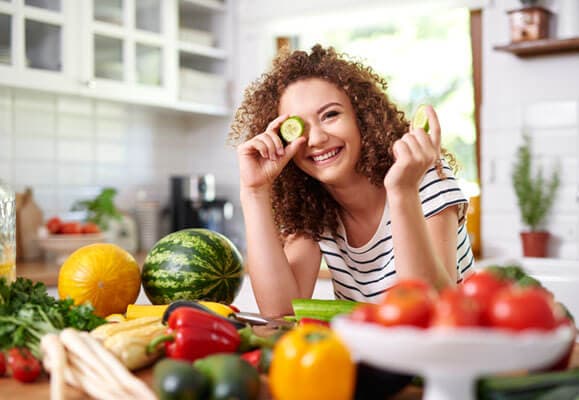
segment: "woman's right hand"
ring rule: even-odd
[[[299,148],[306,140],[303,136],[290,143],[284,149],[284,145],[278,134],[278,130],[282,122],[289,117],[286,115],[281,115],[271,121],[264,132],[239,145],[237,149],[240,173],[240,183],[242,188],[254,190],[269,189],[278,175],[289,161],[297,152]]]

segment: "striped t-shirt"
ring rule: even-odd
[[[343,224],[340,219],[337,235],[333,236],[329,232],[324,233],[319,243],[324,259],[331,273],[334,291],[336,298],[368,302],[378,302],[385,291],[395,284],[397,280],[393,248],[389,207],[387,201],[379,227],[370,241],[361,247],[353,247],[348,244]],[[458,282],[462,281],[463,277],[473,269],[474,259],[465,223],[466,210],[468,205],[468,201],[458,186],[451,169],[443,160],[443,169],[446,179],[440,179],[435,167],[430,168],[426,173],[420,185],[419,193],[425,218],[432,216],[452,205],[458,205],[459,215],[459,225],[457,231],[457,272]]]

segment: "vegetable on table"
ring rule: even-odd
[[[558,372],[550,372],[518,376],[500,376],[488,377],[480,379],[477,384],[477,399],[484,400],[505,400],[550,399],[556,399],[557,397],[540,397],[547,396],[560,387],[575,387],[575,390],[579,390],[579,368]],[[567,399],[576,398],[572,396],[558,397],[560,398]]]
[[[234,399],[257,400],[259,396],[261,384],[259,374],[256,368],[251,365],[237,354],[214,354],[198,360],[193,365],[206,376],[210,383],[209,396],[210,400],[227,400]]]
[[[223,318],[200,310],[187,307],[180,307],[173,311],[168,320],[168,328],[165,335],[159,336],[152,340],[148,347],[149,351],[154,351],[163,342],[166,356],[175,359],[193,361],[211,354],[233,352],[237,351],[241,342],[240,335],[237,330],[230,322]]]
[[[359,303],[348,300],[334,300],[312,299],[299,298],[299,299],[292,299],[292,305],[296,320],[300,320],[303,318],[311,318],[323,321],[329,321],[337,315],[350,313]]]
[[[138,398],[144,400],[154,400],[155,396],[145,383],[131,374],[129,370],[96,339],[88,333],[68,328],[61,331],[57,338],[65,349],[66,359],[64,373],[66,382],[81,389],[91,396],[98,399],[115,398]],[[46,368],[51,374],[57,371],[62,366],[54,357],[54,353],[49,350],[54,344],[53,339],[43,340],[44,350],[44,358],[43,362]]]
[[[29,349],[25,348],[13,348],[8,351],[7,364],[8,368],[11,372],[12,377],[17,380],[24,383],[33,382],[41,375],[42,371],[41,363],[37,358],[33,356]]]
[[[36,358],[41,358],[40,343],[41,337],[48,333],[56,333],[69,326],[79,330],[89,331],[104,323],[104,319],[95,315],[94,310],[91,304],[74,305],[72,299],[64,299],[58,300],[48,295],[45,285],[39,282],[34,282],[19,276],[13,283],[8,284],[5,279],[0,278],[0,351],[10,349],[14,347],[27,347]]]
[[[269,373],[269,380],[272,393],[277,400],[316,400],[321,399],[348,400],[352,398],[354,392],[355,378],[355,366],[348,350],[336,334],[329,328],[317,325],[302,325],[285,334],[278,342],[274,348],[273,357]]]
[[[229,317],[235,310],[229,305],[215,302],[205,301],[178,300],[168,305],[153,305],[133,304],[127,305],[126,319],[130,320],[142,317],[157,316],[162,318],[169,308],[174,308],[186,304],[192,307],[198,307],[204,310],[209,311],[224,317]]]
[[[182,360],[164,359],[155,364],[153,371],[153,387],[159,399],[160,400],[202,400],[206,399],[209,388],[209,379],[190,363]]]
[[[142,368],[151,364],[161,356],[162,352],[159,350],[152,352],[148,351],[148,344],[156,337],[165,333],[166,328],[161,322],[161,317],[143,317],[138,319],[122,322],[102,325],[90,332],[92,336],[102,341],[105,347],[110,351],[130,370],[134,370]]]

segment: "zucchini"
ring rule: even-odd
[[[479,380],[477,386],[478,400],[518,400],[537,399],[558,387],[563,386],[572,386],[579,385],[579,368],[559,372],[554,372],[517,376],[489,377]]]
[[[350,313],[359,303],[348,300],[333,300],[311,299],[292,299],[292,305],[296,320],[300,320],[303,318],[312,318],[324,321],[329,321],[337,315]]]

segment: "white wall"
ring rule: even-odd
[[[43,210],[45,219],[66,213],[75,201],[94,198],[104,186],[113,186],[119,191],[115,201],[118,207],[128,212],[134,212],[137,192],[145,190],[151,199],[159,201],[161,208],[167,207],[170,175],[213,172],[216,176],[217,195],[232,198],[238,197],[237,184],[237,170],[234,151],[224,146],[230,119],[168,112],[73,96],[63,96],[34,91],[0,87],[0,177],[9,182],[16,191],[21,191],[26,187],[33,187],[35,200]],[[240,227],[232,230],[232,235],[239,238]]]
[[[547,172],[558,162],[562,172],[562,185],[552,213],[546,226],[554,235],[549,256],[567,259],[579,259],[579,204],[577,198],[579,191],[579,53],[522,59],[509,54],[493,50],[493,46],[509,43],[508,21],[506,11],[520,6],[517,0],[494,2],[494,6],[485,8],[483,15],[483,90],[481,154],[482,160],[482,233],[483,253],[485,257],[506,256],[517,256],[521,254],[518,232],[522,229],[515,197],[510,180],[510,173],[515,152],[521,141],[521,134],[525,129],[532,138],[537,161],[545,166]]]

